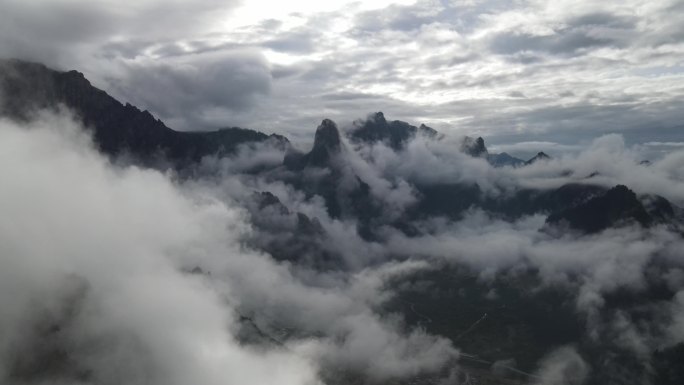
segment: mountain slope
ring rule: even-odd
[[[503,153],[497,154],[489,154],[487,157],[488,162],[495,167],[500,167],[509,166],[516,167],[523,166],[526,162],[518,158],[514,157],[504,151]]]
[[[540,161],[546,161],[551,159],[551,157],[545,153],[544,152],[540,152],[535,155],[535,156],[528,160],[523,163],[526,165],[530,165]]]
[[[479,137],[474,139],[466,135],[463,139],[460,150],[465,153],[471,156],[476,157],[488,157],[488,151],[485,145],[483,137]]]
[[[126,154],[144,162],[148,162],[158,158],[170,161],[177,166],[182,166],[208,155],[222,155],[232,152],[240,143],[259,142],[270,140],[286,145],[288,139],[277,135],[267,135],[257,131],[238,128],[229,128],[208,132],[181,132],[172,130],[149,113],[129,104],[124,105],[103,91],[91,85],[82,73],[75,71],[61,72],[50,69],[41,64],[15,60],[0,61],[0,92],[6,96],[0,99],[0,115],[16,119],[28,119],[39,109],[47,108],[56,109],[63,105],[74,112],[87,128],[92,130],[94,140],[104,154],[113,155]]]
[[[330,167],[335,158],[339,156],[342,150],[342,144],[339,131],[336,124],[332,121],[328,119],[324,119],[315,132],[314,144],[310,152],[305,154],[294,151],[288,153],[284,160],[284,165],[288,168],[294,170],[301,170],[308,167],[314,167],[323,168]]]
[[[647,228],[657,220],[647,211],[634,192],[623,185],[617,185],[602,195],[593,198],[577,206],[551,214],[547,219],[547,223],[555,225],[566,224],[571,228],[587,233],[595,233],[611,227],[615,227],[624,224],[637,223]]]

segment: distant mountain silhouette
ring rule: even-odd
[[[0,100],[0,114],[17,119],[29,119],[37,109],[48,108],[56,109],[63,105],[72,110],[88,129],[92,130],[94,140],[102,152],[109,155],[127,154],[144,162],[152,161],[156,158],[162,158],[179,166],[194,162],[208,155],[232,153],[239,144],[272,140],[287,146],[287,139],[278,135],[269,135],[253,130],[238,128],[229,128],[208,132],[181,132],[170,129],[161,121],[153,116],[147,111],[142,111],[128,103],[124,105],[103,91],[92,86],[82,73],[75,71],[61,72],[52,70],[41,64],[15,60],[0,61],[0,88],[7,95],[12,95]]]
[[[524,215],[529,215],[537,213],[552,213],[577,206],[587,201],[592,198],[605,193],[606,188],[597,185],[570,183],[557,188],[545,190],[531,189],[520,189],[516,193],[509,196],[488,198],[483,202],[483,207],[487,210],[496,213],[510,219],[518,218]]]
[[[654,204],[650,214],[635,193],[623,185],[617,185],[603,194],[576,206],[553,213],[547,219],[547,223],[556,225],[566,224],[571,228],[587,233],[593,233],[625,224],[637,224],[647,227],[658,221],[671,218],[674,213],[670,203],[663,199]]]
[[[392,148],[396,150],[401,150],[409,140],[420,134],[433,138],[438,135],[437,131],[423,124],[417,128],[409,123],[397,120],[388,122],[382,112],[377,112],[372,114],[364,121],[359,121],[355,122],[355,127],[349,134],[350,139],[354,142],[360,142],[372,144],[380,142],[384,142]]]
[[[490,164],[495,167],[501,167],[508,166],[517,167],[525,165],[525,161],[518,158],[512,156],[505,152],[498,154],[488,154],[487,159]]]
[[[508,166],[517,167],[525,165],[525,161],[514,157],[506,153],[495,154],[489,153],[483,138],[479,137],[475,139],[466,135],[461,142],[460,150],[469,155],[478,158],[484,158],[494,167],[501,167]]]
[[[293,151],[286,156],[284,162],[285,166],[294,170],[300,170],[307,167],[315,167],[324,168],[330,166],[333,160],[342,150],[342,144],[339,131],[336,124],[332,120],[324,119],[315,132],[314,143],[310,153],[304,154]]]
[[[552,158],[550,156],[543,152],[538,152],[534,157],[530,159],[525,162],[525,165],[530,165],[535,163],[539,161],[544,161],[549,160]]]
[[[288,184],[308,197],[321,196],[331,218],[356,220],[359,234],[368,240],[377,237],[376,229],[391,225],[409,235],[419,234],[414,221],[440,216],[458,220],[469,208],[477,208],[508,219],[539,213],[547,214],[549,226],[564,223],[575,229],[590,233],[626,223],[637,223],[646,226],[680,216],[681,212],[663,197],[638,197],[623,185],[609,190],[601,186],[585,184],[569,184],[556,189],[519,189],[503,196],[491,197],[476,183],[447,181],[415,182],[411,186],[418,200],[399,215],[386,215],[389,208],[381,197],[373,196],[370,184],[354,171],[339,129],[333,120],[324,119],[316,129],[313,146],[309,152],[295,151],[284,137],[241,128],[229,128],[208,132],[181,132],[172,130],[150,114],[129,104],[123,104],[95,87],[77,71],[58,72],[39,64],[15,60],[0,61],[0,87],[7,97],[0,100],[0,114],[21,120],[30,119],[38,109],[56,109],[63,105],[72,110],[92,133],[95,142],[103,153],[112,156],[127,155],[142,165],[154,165],[157,160],[181,169],[194,165],[205,156],[229,156],[240,144],[271,142],[287,151],[278,173],[268,176]],[[358,122],[348,134],[350,141],[356,144],[384,143],[396,151],[402,151],[408,143],[419,135],[439,140],[439,133],[424,125],[417,127],[398,120],[388,121],[382,112],[377,112]],[[485,160],[495,167],[508,166],[519,167],[550,159],[543,151],[525,162],[506,153],[490,154],[482,137],[464,137],[459,149],[468,155]],[[292,250],[309,250],[320,241],[311,241],[316,218],[301,217],[282,208],[280,214],[300,224],[289,229],[296,237],[261,246],[286,259],[295,254],[276,251],[290,241],[299,244]],[[258,206],[250,211],[262,216],[265,209],[272,213],[279,205],[274,195],[264,191]]]
[[[484,142],[484,139],[481,137],[474,139],[468,136],[465,136],[462,141],[460,150],[465,153],[471,156],[476,157],[487,157],[488,153],[487,149]]]

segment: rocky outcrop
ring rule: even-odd
[[[310,152],[303,154],[293,150],[285,156],[284,165],[291,170],[301,170],[308,167],[327,168],[333,166],[334,160],[341,152],[343,147],[337,126],[331,119],[324,119],[318,127],[315,134],[313,147]]]
[[[438,136],[437,131],[423,124],[418,127],[413,126],[406,122],[397,120],[388,122],[382,112],[377,112],[371,115],[364,121],[359,121],[355,122],[355,129],[350,132],[349,136],[352,141],[358,143],[374,144],[379,142],[383,142],[395,150],[401,150],[406,144],[410,140],[418,135],[422,135],[429,138],[434,138]]]
[[[476,157],[487,157],[488,152],[485,146],[484,140],[481,136],[475,139],[466,135],[462,140],[460,150],[465,153],[471,156]]]
[[[488,154],[487,159],[490,164],[495,167],[502,167],[507,166],[518,167],[524,165],[526,162],[518,158],[512,156],[505,152],[498,154]]]

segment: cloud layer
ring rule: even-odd
[[[286,150],[269,143],[242,146],[233,157],[203,160],[198,173],[209,177],[186,180],[156,171],[112,164],[93,151],[90,139],[68,114],[40,114],[28,125],[2,120],[2,172],[8,184],[0,193],[0,206],[5,214],[0,222],[3,330],[0,340],[1,375],[9,381],[34,385],[48,379],[60,383],[244,383],[314,384],[348,377],[377,382],[434,376],[453,379],[470,373],[459,365],[458,341],[433,334],[420,325],[409,322],[405,313],[388,311],[407,289],[428,294],[413,281],[421,272],[466,269],[477,276],[488,301],[496,300],[500,280],[534,271],[536,292],[561,287],[572,301],[571,311],[585,326],[586,338],[596,345],[639,357],[682,342],[681,293],[684,287],[680,254],[684,244],[677,228],[663,225],[645,229],[632,224],[590,235],[545,230],[545,212],[508,220],[474,208],[457,217],[435,216],[413,221],[413,236],[390,226],[420,200],[417,186],[438,183],[477,184],[486,197],[502,198],[523,189],[553,189],[568,183],[627,184],[639,194],[657,194],[682,205],[682,151],[677,151],[650,165],[640,164],[640,147],[628,147],[619,135],[602,136],[581,152],[519,168],[493,168],[484,160],[456,152],[449,138],[439,140],[417,137],[397,152],[381,143],[371,146],[342,140],[342,151],[333,158],[341,189],[357,190],[360,177],[368,186],[370,197],[389,214],[374,219],[378,225],[375,239],[364,238],[359,231],[360,219],[350,215],[332,218],[321,196],[308,196],[287,182],[292,173],[281,166]],[[592,374],[586,351],[573,346],[558,346],[539,358],[536,372],[525,374],[544,383],[579,383]],[[654,283],[666,282],[673,298],[645,305],[654,320],[646,324],[635,321],[632,307],[614,308],[609,299],[616,292],[649,293]],[[260,250],[279,238],[288,249],[291,233],[300,231],[305,223],[304,242],[313,242],[313,254],[280,261]],[[269,191],[283,207],[254,205],[254,193]],[[304,169],[301,174],[310,183],[325,177],[331,170]],[[309,263],[325,253],[332,259],[328,266]]]
[[[235,206],[235,200],[249,188],[240,184],[226,190],[210,181],[179,183],[156,171],[113,165],[94,151],[89,138],[69,115],[46,114],[25,125],[5,120],[1,121],[2,171],[8,185],[0,194],[0,204],[5,214],[0,222],[2,333],[0,337],[0,375],[4,381],[25,384],[55,383],[112,384],[121,382],[155,384],[217,383],[316,384],[326,377],[349,372],[379,381],[441,370],[459,354],[448,340],[406,327],[400,318],[380,314],[375,309],[392,295],[385,292],[385,281],[425,268],[424,262],[390,262],[344,275],[312,272],[286,263],[277,263],[268,255],[245,246],[253,231],[247,212]]]
[[[226,298],[197,277],[184,276],[179,270],[177,255],[186,255],[193,244],[205,240],[206,226],[213,224],[230,231],[231,222],[239,223],[240,217],[235,210],[214,204],[200,205],[186,198],[161,174],[132,168],[115,170],[90,149],[89,139],[78,131],[69,119],[52,117],[49,125],[43,121],[22,129],[7,121],[2,121],[3,171],[8,183],[0,197],[4,215],[0,225],[2,241],[2,361],[0,372],[4,381],[16,383],[135,383],[165,384],[245,382],[302,384],[315,382],[315,372],[306,358],[284,351],[259,353],[240,347],[229,331],[235,327],[235,314],[225,303]]]

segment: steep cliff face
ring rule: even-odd
[[[295,170],[300,170],[311,167],[324,168],[335,168],[333,163],[335,158],[341,153],[343,147],[337,126],[332,120],[324,119],[318,127],[315,133],[313,146],[310,152],[305,154],[300,152],[292,151],[284,158],[284,164],[288,169]]]
[[[46,108],[53,109],[65,107],[72,111],[92,133],[95,142],[103,153],[110,155],[126,154],[143,161],[149,161],[158,156],[179,166],[198,160],[207,155],[222,155],[232,152],[240,143],[257,142],[272,140],[287,146],[287,138],[275,135],[267,135],[257,131],[238,128],[229,128],[208,132],[181,132],[172,130],[150,113],[129,104],[124,105],[103,91],[91,85],[82,73],[75,71],[61,72],[52,70],[40,64],[14,60],[0,61],[0,86],[3,96],[0,100],[0,114],[16,119],[29,119],[37,110]]]
[[[342,147],[339,130],[334,122],[328,119],[324,119],[317,129],[315,135],[313,148],[307,156],[306,161],[307,165],[318,167],[328,167],[333,158],[341,152]]]
[[[324,198],[329,215],[334,218],[353,217],[359,219],[359,227],[364,236],[370,236],[370,221],[373,216],[380,216],[380,208],[371,195],[370,186],[359,177],[348,164],[344,154],[346,150],[342,141],[338,127],[332,120],[324,119],[316,130],[312,149],[307,153],[291,152],[284,157],[284,166],[291,171],[295,171],[288,181],[309,195],[318,195]],[[316,177],[311,178],[306,171],[313,168],[323,172]]]

